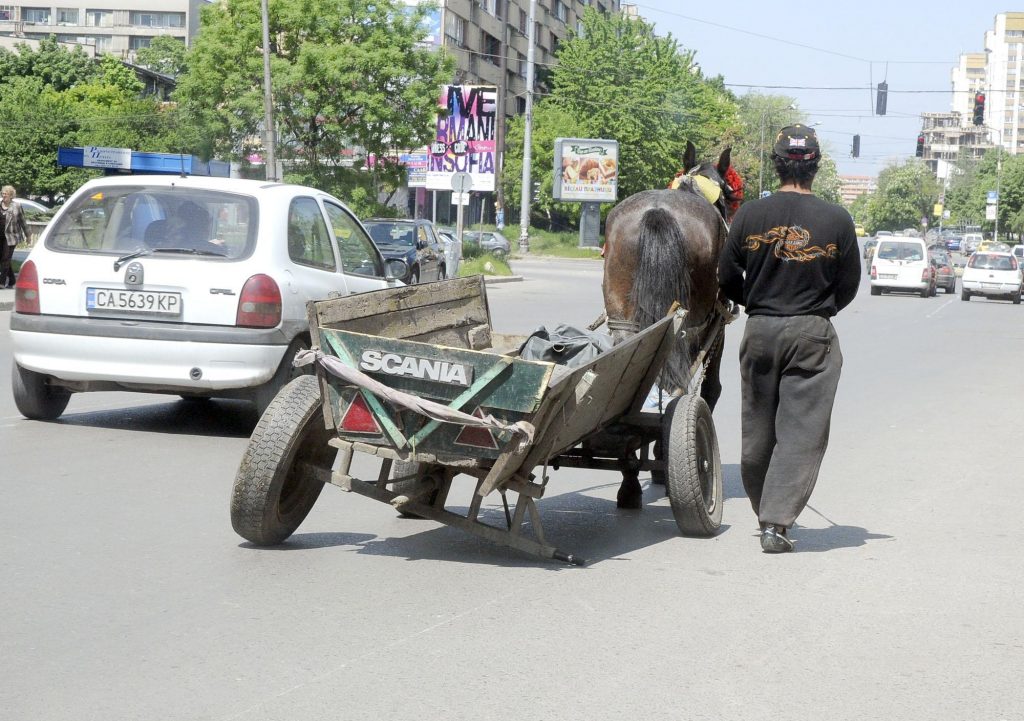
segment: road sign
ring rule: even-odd
[[[470,173],[464,172],[459,172],[452,175],[452,190],[456,193],[468,193],[471,189],[472,191],[473,181]]]
[[[987,203],[994,203],[998,202],[998,195],[997,191],[987,191]]]
[[[451,196],[451,205],[469,205],[470,199],[470,192],[453,192]]]

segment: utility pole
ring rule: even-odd
[[[500,47],[500,78],[497,90],[496,140],[495,151],[496,209],[504,209],[505,205],[502,173],[504,157],[505,143],[507,91],[508,33],[508,17],[502,21],[502,34]]]
[[[534,70],[536,35],[536,19],[537,0],[530,0],[527,39],[528,44],[527,55],[526,90],[523,161],[519,247],[520,252],[529,252],[529,230],[531,195],[532,191],[531,174],[532,128],[532,118],[534,87]]]
[[[269,26],[269,17],[268,0],[261,0],[263,48],[264,80],[265,139],[264,143],[265,149],[265,172],[267,181],[277,181],[276,170],[275,143],[272,106],[272,95],[270,61]]]

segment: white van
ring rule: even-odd
[[[881,238],[876,248],[870,271],[871,295],[880,295],[885,291],[895,291],[918,292],[923,299],[934,294],[935,279],[923,238],[903,237]]]

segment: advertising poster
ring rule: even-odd
[[[399,162],[405,166],[407,173],[407,186],[411,188],[416,187],[426,187],[426,173],[428,165],[428,153],[424,150],[411,153],[404,153],[399,156]]]
[[[491,86],[449,85],[443,88],[439,104],[444,112],[438,116],[436,138],[429,148],[429,164],[426,175],[426,188],[436,190],[452,190],[451,179],[456,172],[466,172],[471,175],[473,192],[495,190],[497,90]]]
[[[618,141],[603,139],[588,139],[556,138],[554,153],[554,171],[553,198],[560,201],[613,202],[617,201]]]

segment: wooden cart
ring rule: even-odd
[[[312,302],[307,306],[314,349],[298,360],[315,361],[316,375],[300,376],[280,391],[259,422],[242,459],[233,488],[231,516],[235,531],[259,546],[281,543],[296,530],[327,483],[391,504],[403,515],[428,518],[539,556],[582,565],[583,559],[547,543],[535,501],[543,497],[552,470],[564,466],[622,471],[625,475],[647,471],[664,483],[677,524],[685,535],[710,536],[719,528],[722,514],[722,483],[718,445],[711,413],[698,392],[704,356],[720,335],[725,320],[717,318],[718,332],[694,363],[692,390],[655,409],[642,408],[672,346],[683,331],[685,311],[678,311],[579,368],[517,358],[518,341],[492,333],[483,278],[478,276]],[[453,480],[463,474],[476,482],[472,504],[462,513],[446,506]],[[502,495],[506,523],[499,527],[479,519],[482,499],[493,492]],[[355,452],[381,459],[377,478],[359,479],[350,472]]]

